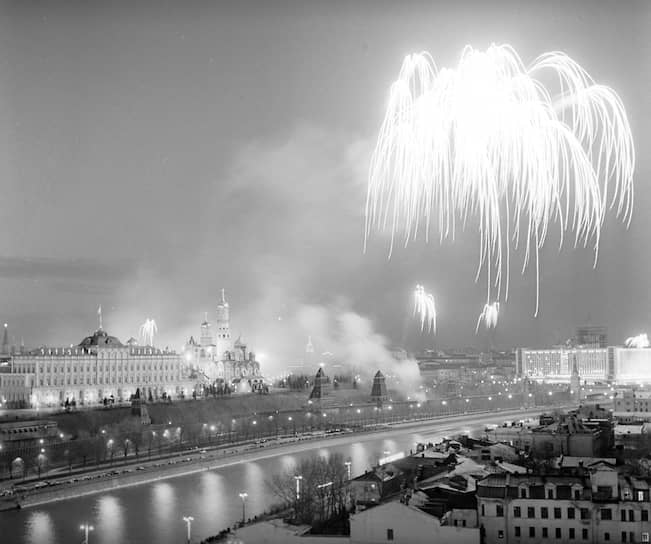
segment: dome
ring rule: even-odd
[[[80,347],[84,347],[86,348],[95,346],[110,347],[124,347],[122,343],[117,338],[113,336],[109,336],[104,330],[100,328],[94,332],[94,334],[83,339],[79,346]]]

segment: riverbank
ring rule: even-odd
[[[225,468],[234,465],[314,449],[323,446],[335,446],[345,444],[354,440],[359,441],[372,440],[383,434],[389,436],[404,432],[430,428],[439,424],[478,423],[500,422],[513,417],[528,417],[539,414],[541,409],[537,408],[528,411],[518,410],[499,412],[478,412],[455,416],[442,416],[425,420],[411,421],[375,426],[364,431],[352,433],[348,432],[334,433],[326,435],[301,435],[297,437],[283,437],[277,440],[260,441],[212,450],[200,450],[193,453],[185,453],[165,462],[157,461],[142,461],[138,467],[133,466],[122,472],[105,469],[99,473],[93,473],[91,479],[77,481],[58,479],[62,484],[34,490],[0,502],[0,510],[30,507],[87,495],[102,493],[121,488],[140,485],[200,472]]]

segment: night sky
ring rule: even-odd
[[[473,335],[476,319],[485,301],[485,284],[474,282],[480,240],[472,228],[453,243],[418,242],[396,250],[389,262],[387,237],[373,236],[366,254],[362,252],[367,165],[392,83],[406,54],[428,49],[441,67],[455,65],[466,43],[483,50],[493,42],[512,44],[527,64],[544,51],[562,50],[580,63],[599,82],[615,88],[626,106],[636,144],[635,207],[629,231],[610,213],[604,227],[598,269],[592,270],[593,251],[565,246],[559,254],[552,237],[541,256],[541,312],[534,318],[534,272],[513,275],[510,300],[503,305],[495,340],[499,347],[547,345],[565,340],[582,324],[607,326],[612,344],[651,328],[651,233],[648,147],[651,135],[651,4],[645,1],[593,2],[448,2],[113,2],[1,2],[0,6],[0,181],[2,187],[0,245],[0,317],[28,346],[74,344],[97,327],[97,306],[103,305],[105,328],[125,341],[148,316],[158,320],[161,344],[178,348],[188,334],[196,333],[204,311],[214,312],[222,286],[231,304],[234,334],[277,361],[298,357],[311,333],[318,351],[329,349],[330,320],[345,325],[337,316],[353,313],[370,320],[368,331],[413,351],[429,346],[487,346],[487,337]],[[420,282],[438,299],[438,336],[421,335],[412,313],[411,291]]]

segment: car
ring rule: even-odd
[[[138,466],[137,469],[139,471],[145,470],[145,467],[143,466]]]

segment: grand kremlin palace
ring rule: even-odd
[[[57,406],[67,401],[83,405],[95,405],[112,396],[115,401],[128,400],[137,388],[156,399],[165,396],[176,397],[191,394],[195,384],[188,376],[183,357],[173,351],[159,349],[149,346],[139,346],[133,338],[123,345],[116,337],[108,335],[101,327],[75,347],[55,348],[43,347],[23,353],[12,354],[0,370],[0,396],[9,407],[22,407]]]

